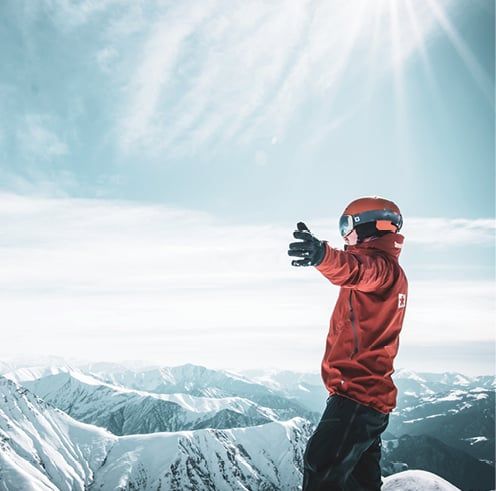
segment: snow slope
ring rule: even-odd
[[[302,418],[295,418],[285,422],[276,422],[254,427],[225,430],[206,429],[196,431],[120,437],[110,452],[106,465],[97,472],[92,489],[106,490],[118,485],[126,489],[138,489],[142,491],[162,489],[173,491],[213,490],[218,491],[275,489],[291,491],[300,489],[302,477],[302,458],[306,442],[311,432],[310,423]]]
[[[63,491],[82,490],[92,481],[95,470],[101,466],[116,437],[102,429],[78,422],[44,402],[26,389],[0,376],[0,490],[59,490]]]

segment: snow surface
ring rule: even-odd
[[[432,473],[421,470],[408,470],[394,474],[383,479],[384,483],[380,491],[462,491],[442,478]]]
[[[462,398],[466,393],[466,391],[457,389],[458,390],[452,390],[447,396],[443,397],[439,397],[431,398],[437,402],[448,401],[454,401],[461,400]]]
[[[470,445],[473,445],[482,442],[488,441],[488,438],[484,436],[478,436],[474,437],[466,438],[463,439],[470,442]]]

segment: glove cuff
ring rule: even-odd
[[[317,266],[321,264],[325,258],[327,251],[327,241],[319,241],[321,246],[320,249],[320,254],[315,259],[314,266]]]

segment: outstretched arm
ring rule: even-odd
[[[326,278],[330,280],[333,284],[366,292],[370,292],[388,287],[393,279],[393,273],[391,265],[386,259],[379,255],[371,256],[344,251],[331,247],[328,243],[324,241],[325,252],[323,260],[319,264],[315,266]]]

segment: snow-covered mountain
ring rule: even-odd
[[[0,491],[55,490],[68,491],[85,489],[92,481],[96,470],[102,465],[109,450],[117,438],[104,430],[78,422],[59,410],[52,407],[24,388],[7,379],[0,377]]]
[[[49,375],[54,375],[71,371],[71,367],[67,365],[60,366],[42,366],[22,367],[1,373],[5,377],[21,385],[22,385],[26,382],[34,381]]]
[[[147,447],[156,449],[164,439],[176,435],[178,439],[166,440],[174,447],[186,476],[191,474],[210,447],[217,448],[219,435],[230,435],[225,445],[237,446],[234,438],[253,428],[271,427],[272,421],[286,425],[288,421],[304,421],[308,431],[321,413],[327,395],[318,375],[283,371],[251,371],[240,374],[190,365],[178,367],[147,367],[141,363],[128,364],[98,363],[85,366],[95,374],[85,373],[57,360],[58,364],[25,367],[9,363],[2,367],[9,377],[32,389],[40,396],[81,421],[94,423],[119,435],[130,435],[114,440],[118,462],[110,463],[115,472],[105,465],[102,477],[89,466],[94,485],[106,485],[120,474],[124,489],[145,485],[144,476],[151,487],[166,482],[168,486],[178,486],[164,474],[158,475],[147,462]],[[486,485],[494,474],[494,376],[469,377],[457,373],[431,374],[399,369],[393,376],[398,387],[398,406],[391,415],[389,427],[383,435],[383,475],[388,476],[412,467],[431,471],[464,489],[472,487],[474,472]],[[215,462],[216,454],[208,455],[206,472],[218,476],[224,458],[230,459],[232,455],[227,451]],[[87,484],[87,475],[78,474],[80,486]],[[189,489],[183,476],[180,489]],[[459,474],[451,474],[454,460]],[[316,410],[312,413],[302,407],[307,404]],[[431,456],[425,461],[417,460],[423,455]],[[107,441],[115,436],[105,432]],[[241,468],[247,467],[240,456]],[[261,482],[271,482],[267,475]],[[140,457],[130,463],[133,455]],[[168,469],[175,466],[167,461]],[[243,478],[249,482],[247,473]],[[427,441],[423,434],[430,435]],[[295,415],[304,417],[292,419]]]
[[[317,423],[325,402],[326,394],[323,385],[304,387],[302,382],[294,393],[286,390],[281,391],[236,373],[223,370],[215,370],[191,364],[175,367],[149,367],[143,370],[137,362],[137,369],[131,369],[124,365],[109,363],[94,363],[80,366],[80,371],[94,376],[113,385],[135,390],[161,394],[187,394],[200,397],[219,398],[239,397],[249,399],[258,405],[276,410],[279,419],[288,419],[299,416]],[[21,384],[41,378],[51,374],[74,371],[70,365],[44,367],[40,366],[22,367],[9,371],[3,375]],[[308,377],[316,377],[308,373]]]
[[[97,370],[93,369],[91,373],[114,384],[145,391],[161,393],[186,393],[197,396],[218,397],[230,396],[234,394],[238,396],[257,395],[266,395],[270,392],[266,386],[258,383],[234,373],[223,370],[216,370],[192,364],[187,364],[182,366],[170,367],[160,367],[144,370],[133,370],[127,369],[110,373],[106,370]]]
[[[96,425],[106,429],[117,435],[125,435],[207,428],[227,428],[251,426],[285,418],[275,410],[260,406],[248,399],[236,397],[220,398],[198,397],[182,394],[154,394],[113,385],[79,371],[73,370],[52,375],[48,375],[37,380],[23,382],[24,386],[43,399],[80,421]]]
[[[464,451],[476,458],[494,465],[495,425],[495,393],[493,389],[487,388],[465,386],[461,388],[456,388],[440,393],[411,398],[408,406],[398,406],[391,415],[387,432],[398,437],[406,434],[413,435],[425,434],[438,438],[447,444]]]
[[[489,375],[471,377],[455,372],[433,373],[417,372],[400,368],[393,373],[393,379],[398,389],[398,413],[418,401],[421,397],[447,393],[454,390],[463,390],[470,391],[474,389],[486,389],[493,392],[496,387],[496,377]],[[293,399],[313,411],[321,413],[326,400],[327,394],[322,382],[320,374],[295,372],[282,370],[247,370],[240,372],[246,377],[256,382],[269,387],[273,390]]]
[[[285,422],[276,422],[255,427],[226,430],[209,429],[196,431],[120,437],[109,453],[105,466],[98,471],[91,489],[112,490],[117,482],[125,489],[186,491],[207,490],[225,491],[240,490],[280,490],[295,491],[301,488],[303,451],[311,430],[311,423],[301,418],[295,418]]]
[[[388,469],[399,471],[398,466],[401,462],[405,469],[422,469],[443,477],[446,480],[462,489],[490,490],[494,488],[495,476],[494,466],[479,460],[465,452],[447,444],[437,438],[425,434],[412,436],[406,434],[395,440],[383,440],[381,462],[384,475],[389,475]]]
[[[297,416],[316,421],[320,415],[325,395],[325,391],[320,382],[317,388],[318,404],[306,404],[310,389],[302,388],[296,393],[286,390],[280,390],[280,386],[267,384],[262,380],[254,380],[237,373],[224,370],[215,370],[196,365],[187,364],[181,366],[156,368],[144,370],[127,370],[118,371],[114,370],[110,373],[104,369],[91,372],[100,378],[114,384],[133,389],[162,394],[175,394],[180,393],[198,396],[219,398],[232,397],[238,397],[247,398],[260,405],[277,410],[281,418],[286,419]],[[307,373],[307,377],[315,378]]]
[[[0,363],[0,373],[20,383],[63,371],[69,371],[77,367],[82,371],[112,384],[142,391],[168,394],[179,393],[208,397],[243,397],[264,406],[288,410],[287,418],[298,415],[315,420],[316,415],[301,414],[305,410],[321,415],[327,394],[319,374],[279,370],[245,370],[238,373],[225,370],[216,370],[190,364],[174,367],[147,366],[142,362],[137,361],[122,363],[64,363],[63,359],[55,358],[49,365],[32,363],[25,366],[18,362]],[[496,377],[489,375],[471,377],[455,372],[433,373],[417,372],[401,368],[393,372],[393,378],[398,388],[398,411],[410,406],[421,397],[448,392],[455,389],[466,390],[482,388],[495,391],[496,387]]]
[[[496,377],[489,375],[485,375],[473,377],[468,376],[455,372],[433,373],[420,372],[404,369],[398,369],[393,374],[393,379],[398,389],[398,394],[408,403],[411,397],[415,397],[426,396],[434,394],[443,393],[450,390],[461,389],[485,388],[494,390],[496,387]],[[402,400],[398,399],[398,406],[401,406]]]
[[[320,374],[312,373],[297,372],[285,370],[271,370],[267,371],[261,370],[246,370],[241,373],[260,384],[264,385],[288,398],[292,399],[311,411],[317,412],[320,416],[325,407],[325,402],[328,396],[327,391],[323,384]]]
[[[166,489],[171,491],[196,490],[262,490],[277,489],[290,491],[299,489],[302,477],[302,455],[312,427],[311,423],[301,418],[246,428],[223,430],[211,429],[117,437],[102,429],[81,423],[49,405],[12,381],[0,377],[0,491],[34,490],[125,489],[153,490]]]

